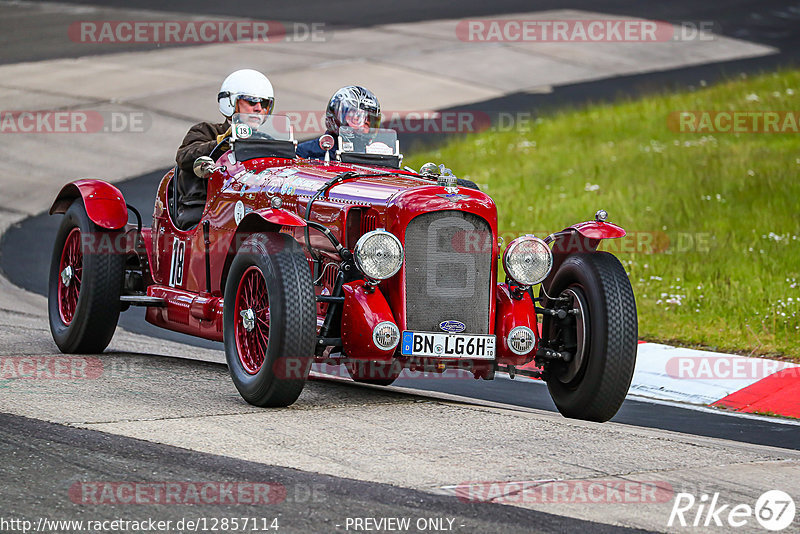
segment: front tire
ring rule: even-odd
[[[606,252],[571,254],[562,264],[548,285],[547,294],[554,298],[565,298],[565,302],[553,302],[543,294],[545,307],[575,310],[562,321],[546,315],[543,322],[543,337],[549,348],[574,354],[571,361],[550,361],[545,363],[545,375],[550,393],[559,411],[566,417],[602,422],[609,420],[616,414],[629,389],[635,365],[638,342],[638,325],[634,295],[627,274],[617,258]]]
[[[253,405],[264,407],[281,407],[293,404],[301,393],[310,368],[316,341],[316,306],[310,270],[307,261],[298,244],[285,234],[266,233],[252,235],[244,242],[231,265],[225,288],[224,317],[224,342],[228,367],[235,386],[244,400]]]
[[[466,179],[461,178],[457,178],[457,186],[462,187],[468,188],[480,191],[479,186],[473,181]]]
[[[65,212],[55,240],[49,276],[48,299],[49,324],[53,338],[60,351],[64,353],[100,353],[108,346],[114,334],[120,314],[120,298],[123,283],[125,258],[123,251],[115,249],[120,243],[121,232],[102,229],[91,221],[86,212],[82,199],[76,199]]]

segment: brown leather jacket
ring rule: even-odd
[[[199,222],[207,196],[207,181],[194,175],[193,166],[196,159],[201,156],[209,156],[217,144],[216,137],[226,132],[231,125],[227,120],[223,123],[215,124],[204,122],[198,123],[190,128],[177,151],[176,160],[179,167],[177,181],[177,223],[179,227],[185,229]]]

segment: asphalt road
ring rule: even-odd
[[[74,523],[68,528],[54,528],[54,521],[111,521],[119,519],[130,521],[171,521],[173,532],[180,521],[192,521],[211,528],[215,520],[248,518],[248,528],[215,528],[220,532],[230,531],[329,532],[346,531],[347,518],[411,518],[412,524],[423,517],[449,521],[454,532],[490,532],[506,533],[531,532],[554,533],[587,530],[604,533],[641,531],[497,504],[466,501],[393,486],[311,473],[177,448],[90,430],[86,430],[0,413],[0,461],[4,467],[0,498],[4,504],[14,503],[13,509],[4,506],[2,520],[24,519],[36,525],[40,519],[49,521],[41,532],[81,532]],[[182,484],[180,492],[170,499],[152,489],[163,483]],[[217,498],[221,484],[238,484],[242,491]],[[140,488],[135,507],[127,501],[127,487]],[[246,489],[251,482],[266,490],[260,493]],[[22,531],[9,527],[0,523],[0,532]],[[199,495],[192,497],[191,488],[200,488]],[[119,528],[110,531],[138,531],[132,528]],[[112,493],[96,488],[115,488]]]
[[[800,433],[797,426],[699,411],[684,408],[629,399],[625,401],[621,409],[612,421],[631,425],[668,430],[701,436],[714,437],[756,444],[800,450]],[[15,284],[46,296],[51,241],[60,222],[60,216],[50,216],[46,213],[29,219],[10,228],[0,239],[0,271]],[[396,382],[397,386],[449,393],[474,398],[551,411],[556,411],[546,387],[541,384],[523,380],[508,380],[500,377],[494,381],[479,381],[469,378],[455,378],[449,375],[441,379],[401,379]],[[144,309],[133,308],[121,315],[120,325],[130,331],[207,348],[223,350],[222,344],[154,327],[144,321]],[[136,207],[142,214],[145,227],[151,222],[151,205],[162,172],[156,172],[118,184],[128,203]]]

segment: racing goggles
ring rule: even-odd
[[[239,95],[237,99],[247,102],[252,105],[261,104],[262,109],[267,113],[265,114],[271,114],[274,106],[274,98],[263,98],[254,96],[246,95]]]

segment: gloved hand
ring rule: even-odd
[[[221,134],[216,137],[217,144],[221,143],[224,139],[231,136],[232,132],[232,130],[230,126],[226,131],[225,133]]]

